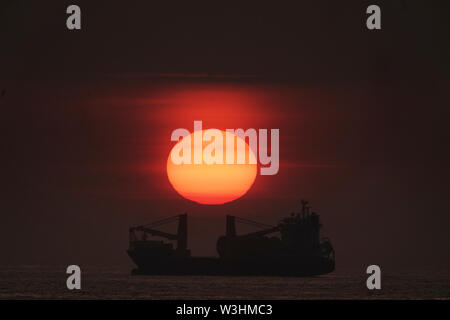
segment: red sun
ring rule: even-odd
[[[248,160],[251,156],[256,156],[245,141],[245,149],[246,159],[245,164],[237,164],[236,156],[237,154],[237,142],[232,145],[225,145],[226,137],[232,135],[235,142],[240,138],[228,132],[221,131],[223,139],[223,164],[214,163],[209,164],[205,162],[204,150],[209,144],[214,142],[203,143],[201,148],[203,156],[201,163],[195,164],[193,160],[194,156],[194,143],[191,143],[191,159],[190,164],[176,164],[172,161],[171,154],[181,149],[181,145],[186,138],[194,142],[194,132],[178,141],[172,149],[167,160],[167,173],[169,181],[175,190],[183,197],[201,204],[221,204],[232,201],[241,197],[248,191],[255,181],[257,170],[257,164],[250,164]],[[225,160],[227,152],[233,152],[234,164],[230,164]],[[203,137],[205,130],[201,131]]]

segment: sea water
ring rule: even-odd
[[[64,267],[20,266],[0,266],[0,299],[431,299],[450,299],[450,272],[433,272],[383,273],[381,290],[368,290],[366,286],[367,274],[360,272],[336,271],[327,275],[305,278],[283,277],[248,277],[232,276],[228,277],[206,276],[131,276],[129,268],[82,267],[81,290],[68,290],[66,286],[67,275]]]

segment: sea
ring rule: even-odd
[[[327,275],[303,278],[286,277],[194,276],[141,276],[131,275],[129,268],[81,267],[81,290],[68,290],[66,284],[67,276],[65,267],[45,266],[0,266],[0,299],[140,299],[163,300],[179,299],[183,300],[198,299],[218,300],[231,299],[245,300],[256,299],[270,300],[275,299],[436,299],[450,300],[450,272],[427,272],[389,273],[381,275],[381,290],[368,290],[366,284],[367,275],[363,272],[336,271]]]

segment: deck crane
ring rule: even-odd
[[[130,244],[141,241],[147,241],[147,235],[156,236],[165,238],[169,240],[176,241],[176,251],[183,253],[187,252],[187,214],[182,214],[152,222],[144,225],[129,228]],[[153,228],[169,223],[174,222],[178,220],[178,229],[177,234],[174,234],[155,229]]]
[[[251,220],[238,217],[229,215],[226,215],[226,237],[233,237],[237,236],[236,231],[235,222],[239,222],[245,224],[265,229],[258,231],[245,234],[238,236],[241,237],[245,237],[262,236],[279,231],[279,227],[265,224],[257,222]]]

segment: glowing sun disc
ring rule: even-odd
[[[226,164],[225,159],[223,164],[207,164],[203,159],[201,164],[194,164],[194,143],[191,144],[191,164],[174,164],[171,158],[171,154],[177,149],[184,139],[189,139],[194,142],[194,132],[177,142],[170,152],[167,162],[167,173],[169,181],[175,190],[183,197],[201,204],[221,204],[235,200],[246,194],[254,182],[257,174],[257,164],[250,164],[248,160],[251,156],[255,156],[246,142],[245,144],[246,160],[245,164],[236,164],[237,146],[237,139],[242,139],[228,132],[221,131],[225,147],[224,154],[224,159],[227,152],[234,151],[234,164]],[[234,140],[234,146],[229,146],[225,143],[227,135],[232,135]],[[203,151],[210,142],[203,141],[202,151]],[[203,129],[202,136],[205,131]]]

